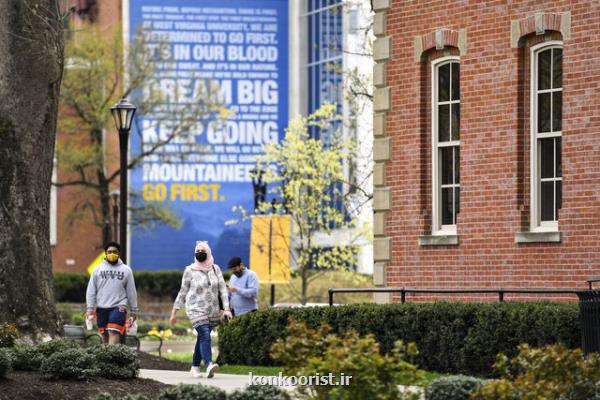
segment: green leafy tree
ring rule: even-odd
[[[139,31],[125,50],[121,29],[115,29],[112,33],[102,32],[96,25],[84,25],[80,31],[73,32],[65,47],[66,66],[61,91],[61,103],[63,107],[60,122],[60,129],[66,136],[57,143],[57,161],[61,171],[65,173],[62,179],[53,183],[58,187],[74,186],[81,189],[77,202],[68,218],[71,223],[90,212],[95,223],[103,230],[102,240],[104,244],[110,237],[110,187],[116,187],[121,172],[118,166],[118,150],[107,151],[107,135],[116,129],[109,109],[121,97],[135,96],[134,101],[138,109],[136,115],[151,115],[156,118],[153,122],[145,121],[144,129],[160,129],[160,136],[151,142],[145,139],[138,119],[134,120],[141,145],[137,152],[131,152],[127,169],[133,169],[149,156],[164,162],[174,162],[184,160],[191,152],[174,155],[164,150],[168,144],[188,140],[201,129],[202,124],[218,115],[227,117],[227,110],[222,107],[219,98],[219,88],[213,82],[206,82],[193,88],[177,86],[174,90],[165,90],[156,74],[156,70],[170,64],[170,44],[159,40],[157,45],[156,36],[150,31]],[[150,226],[159,221],[178,228],[182,222],[167,206],[154,202],[139,202],[140,193],[130,192],[130,224]],[[183,97],[188,101],[183,105],[172,102]],[[123,73],[124,68],[128,72],[126,77]]]
[[[344,209],[349,184],[345,168],[355,149],[355,141],[343,139],[337,132],[328,145],[310,136],[309,129],[331,130],[333,122],[341,118],[335,114],[336,104],[326,104],[307,117],[296,117],[290,121],[283,142],[265,145],[265,154],[257,157],[255,173],[268,188],[271,196],[280,200],[273,202],[266,198],[259,199],[255,213],[289,215],[292,225],[291,236],[273,223],[273,236],[286,241],[286,247],[290,249],[292,264],[296,267],[302,283],[297,297],[304,305],[307,301],[308,285],[321,277],[330,268],[346,268],[354,264],[357,251],[357,243],[368,234],[368,227],[359,225],[356,218]],[[249,218],[248,211],[240,207],[236,207],[244,220]]]

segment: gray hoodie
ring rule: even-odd
[[[134,313],[138,312],[137,303],[137,294],[132,270],[119,259],[115,265],[111,264],[105,259],[93,272],[88,283],[86,296],[87,310],[92,311],[97,308],[113,308],[119,306],[129,307],[130,311]]]

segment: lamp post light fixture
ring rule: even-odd
[[[126,98],[122,98],[119,102],[112,107],[111,110],[119,135],[120,155],[120,240],[121,252],[120,256],[123,262],[126,262],[127,254],[127,217],[128,183],[127,185],[128,170],[127,166],[128,162],[128,145],[129,133],[136,109],[134,105],[129,102]]]
[[[112,200],[113,222],[113,240],[118,241],[119,230],[118,229],[119,225],[118,221],[119,213],[119,204],[120,190],[116,189],[110,192],[110,196]]]

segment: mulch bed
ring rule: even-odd
[[[137,393],[145,395],[150,399],[156,399],[161,390],[170,386],[150,379],[113,380],[102,378],[95,378],[88,381],[54,380],[45,380],[40,372],[11,371],[6,380],[0,380],[0,400],[64,400],[83,400],[100,393],[110,393],[114,398]],[[140,352],[140,364],[142,369],[155,369],[188,371],[190,367],[188,364],[163,359]]]
[[[144,352],[139,352],[140,365],[142,369],[155,369],[164,370],[185,371],[189,371],[191,366],[190,364],[169,360],[155,356],[149,354]]]

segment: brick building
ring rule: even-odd
[[[375,15],[374,122],[374,211],[374,281],[377,286],[424,288],[539,287],[584,288],[586,279],[600,274],[600,2],[593,0],[408,1],[374,0]],[[389,295],[380,295],[378,301],[390,301]]]
[[[58,188],[53,185],[51,195],[50,236],[53,272],[84,272],[88,266],[102,250],[102,229],[94,221],[90,212],[84,212],[79,218],[73,218],[73,208],[84,198],[98,208],[97,198],[91,195],[89,191],[82,190],[81,186],[66,186]],[[93,0],[60,0],[61,10],[71,10],[66,21],[68,28],[76,32],[84,21],[89,21],[99,26],[101,31],[111,36],[114,28],[120,24],[122,9],[121,0],[104,0],[100,2]],[[118,137],[116,130],[108,130],[104,132],[106,139],[107,174],[113,171],[119,166]],[[68,181],[77,178],[77,174],[69,174],[57,163],[55,167],[53,181],[58,182]],[[72,140],[72,136],[57,130],[57,140],[62,143]],[[59,116],[70,111],[62,106]],[[118,188],[118,181],[114,188]]]

